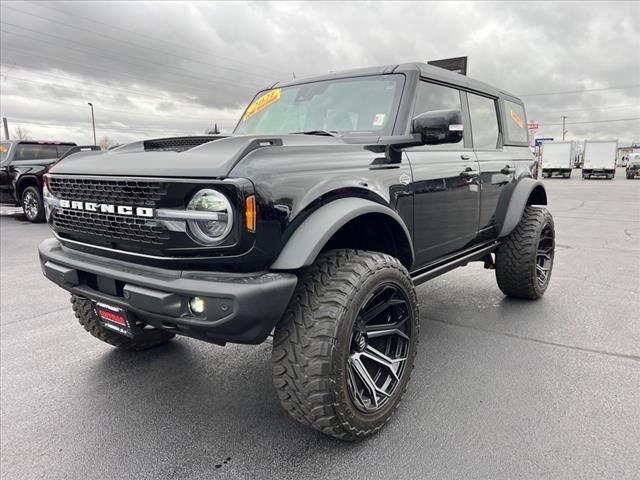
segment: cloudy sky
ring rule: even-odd
[[[526,101],[529,120],[541,123],[536,136],[561,137],[561,116],[567,115],[567,139],[618,138],[621,144],[640,141],[640,2],[519,2],[515,3],[351,2],[266,3],[212,2],[15,2],[3,0],[0,7],[1,115],[8,118],[11,135],[18,126],[27,130],[32,138],[66,140],[92,144],[91,113],[87,101],[94,104],[98,139],[106,135],[117,144],[149,137],[202,133],[217,123],[223,132],[231,132],[242,109],[256,91],[280,80],[352,68],[462,56],[469,56],[469,75],[521,96]]]

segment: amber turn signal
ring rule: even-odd
[[[255,232],[256,222],[256,211],[255,196],[251,195],[246,198],[245,203],[245,223],[247,231],[251,232]]]

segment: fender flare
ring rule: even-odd
[[[19,203],[21,200],[22,193],[26,187],[23,188],[24,185],[31,186],[31,184],[40,190],[42,190],[42,183],[39,179],[37,175],[27,172],[29,173],[22,174],[15,178],[14,183],[14,195]]]
[[[544,185],[541,181],[527,177],[519,180],[508,196],[508,191],[503,192],[504,198],[502,198],[496,212],[496,225],[499,232],[498,237],[501,238],[510,234],[520,221],[532,193],[537,189],[540,193],[536,196],[538,201],[534,204],[543,205],[547,205],[547,197]]]
[[[404,222],[396,212],[386,206],[361,198],[342,198],[331,202],[321,207],[310,215],[295,231],[288,240],[278,257],[270,268],[274,270],[294,270],[312,264],[324,246],[338,230],[355,218],[372,213],[380,213],[389,217],[400,226],[405,235],[411,251],[411,263],[415,258],[411,236]]]

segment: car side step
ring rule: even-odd
[[[486,256],[497,249],[500,243],[496,241],[471,251],[464,251],[450,257],[445,258],[417,271],[410,273],[415,286],[419,285],[429,280],[460,266],[463,266],[470,262],[484,259],[486,267]]]

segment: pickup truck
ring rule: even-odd
[[[43,177],[50,167],[60,159],[78,151],[99,150],[99,146],[86,146],[78,147],[76,143],[68,142],[18,140],[0,142],[0,203],[18,206],[22,206],[25,216],[30,222],[38,223],[45,221],[45,215],[42,197]]]
[[[44,207],[42,201],[42,177],[56,161],[70,149],[77,145],[73,142],[48,142],[29,140],[16,140],[0,142],[0,203],[21,206],[27,219],[31,222],[44,222]]]

